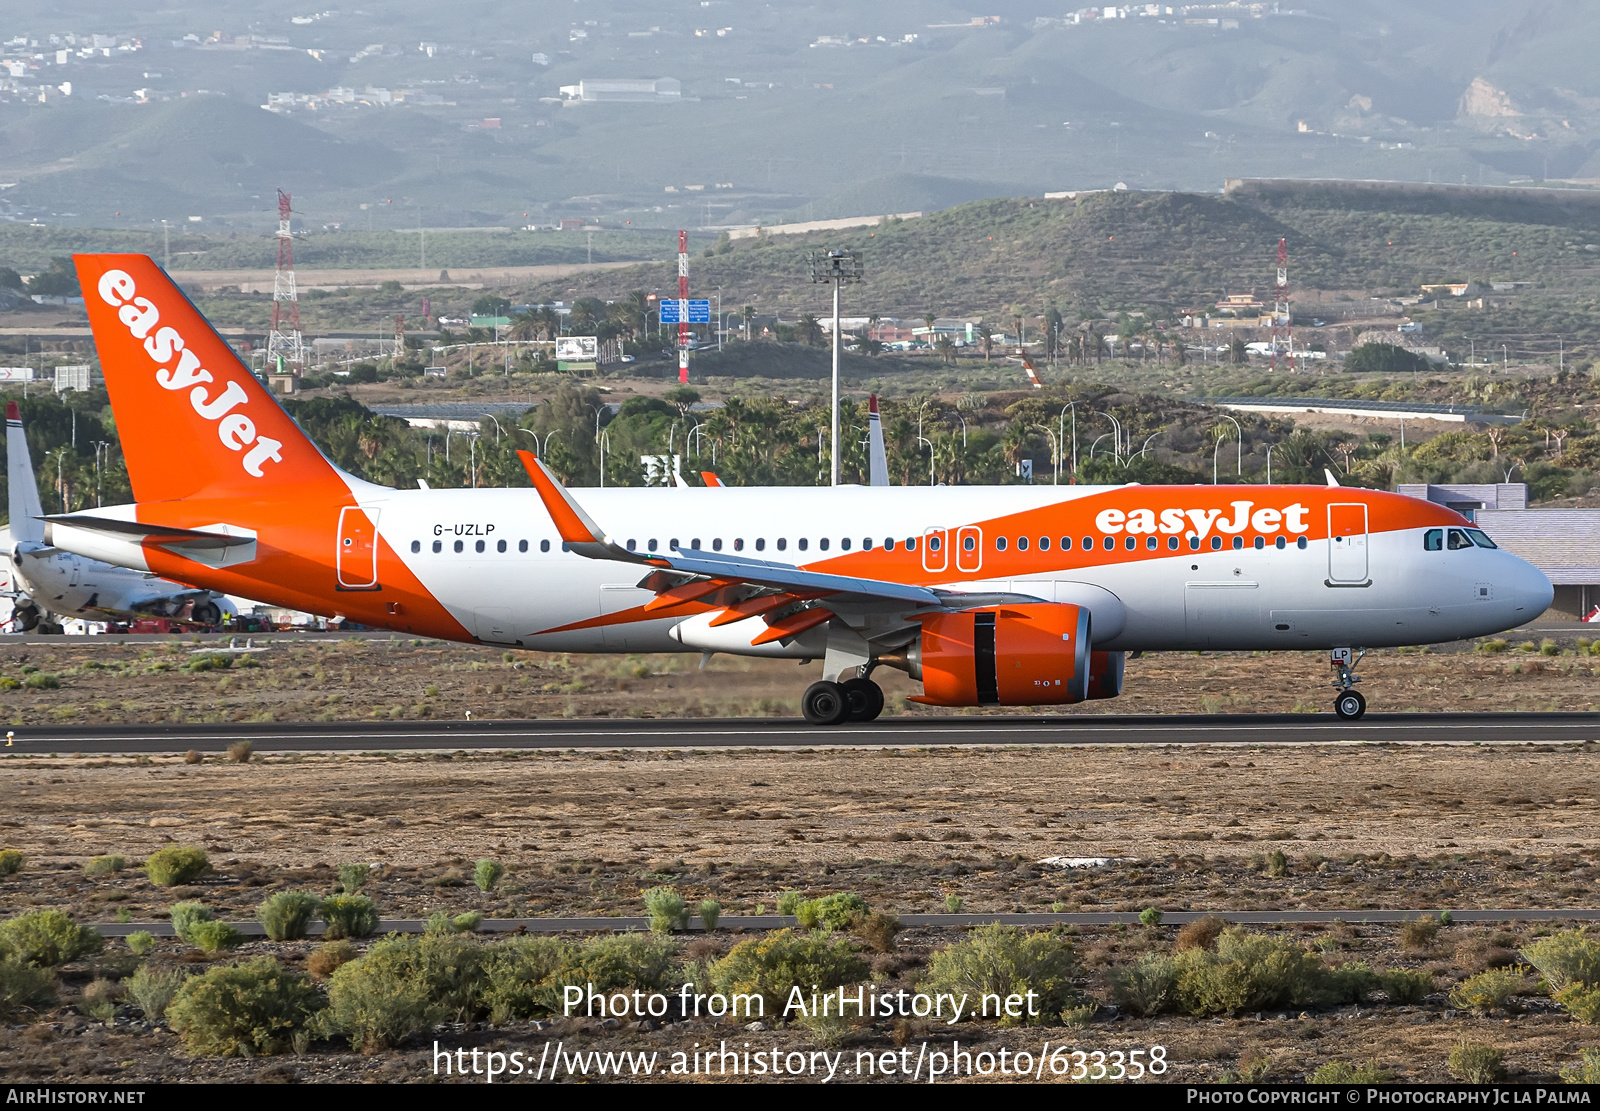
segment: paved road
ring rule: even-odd
[[[916,747],[966,745],[1118,745],[1151,744],[1263,745],[1353,743],[1476,744],[1570,743],[1600,740],[1600,713],[1505,713],[1501,714],[1370,714],[1360,722],[1341,722],[1332,715],[1008,716],[885,719],[872,724],[819,728],[794,719],[503,721],[182,725],[18,726],[15,745],[0,754],[218,752],[245,738],[261,753],[295,752],[520,749],[687,749],[818,747]]]
[[[1213,914],[1236,924],[1349,923],[1396,923],[1439,913],[1439,908],[1402,910],[1331,909],[1318,911],[1200,911],[1165,913],[1162,924],[1179,925]],[[904,927],[967,927],[995,923],[1030,927],[1131,925],[1139,923],[1139,912],[1070,912],[1066,913],[928,914],[905,914],[898,917]],[[477,930],[481,933],[647,930],[650,922],[646,917],[578,917],[566,918],[483,919]],[[1452,910],[1455,922],[1550,921],[1600,921],[1600,909],[1574,908],[1570,909],[1512,909]],[[761,916],[722,916],[717,925],[723,929],[777,929],[799,925],[795,916],[765,915]],[[175,936],[170,922],[102,923],[93,925],[104,937],[121,937],[142,930],[157,936]],[[426,925],[424,920],[380,920],[376,933],[422,933]],[[257,922],[235,922],[235,927],[246,936],[264,937],[264,930]],[[691,918],[690,930],[704,929],[699,917]],[[307,932],[318,936],[324,927],[317,922]]]

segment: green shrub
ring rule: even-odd
[[[822,927],[831,930],[844,930],[855,916],[868,914],[868,906],[860,896],[850,893],[836,893],[816,900],[811,900],[797,908],[796,913],[801,925],[810,928]]]
[[[1441,927],[1439,918],[1431,916],[1421,916],[1416,919],[1407,921],[1401,924],[1399,932],[1401,947],[1408,950],[1425,950],[1432,946]]]
[[[1142,925],[1152,928],[1160,925],[1163,917],[1163,912],[1157,908],[1153,907],[1147,907],[1139,913],[1139,920]]]
[[[22,868],[25,858],[20,851],[12,849],[0,850],[0,875],[7,875],[14,874]]]
[[[852,1030],[852,1023],[850,1019],[830,1011],[825,1014],[816,1014],[808,1013],[795,1018],[795,1025],[804,1030],[814,1044],[823,1049],[834,1049],[841,1045]]]
[[[1348,962],[1325,972],[1322,986],[1316,993],[1318,1002],[1326,1004],[1364,1003],[1371,993],[1380,987],[1380,979],[1365,962]]]
[[[1112,996],[1118,1005],[1139,1016],[1154,1015],[1171,1009],[1176,1005],[1178,969],[1177,963],[1170,955],[1147,953],[1131,965],[1114,971],[1111,976]]]
[[[282,891],[268,896],[257,908],[256,919],[263,927],[268,938],[274,941],[296,940],[305,938],[309,924],[320,908],[321,900],[312,893],[303,891]]]
[[[1493,1047],[1462,1041],[1452,1048],[1448,1060],[1448,1072],[1454,1079],[1470,1084],[1487,1084],[1506,1080],[1507,1071],[1504,1065],[1504,1051]]]
[[[555,1009],[559,1008],[563,989],[569,984],[580,985],[593,984],[597,992],[636,988],[647,991],[660,990],[667,986],[677,955],[674,945],[664,939],[634,934],[594,937],[574,952],[572,961],[561,969],[550,982]]]
[[[813,899],[803,901],[795,907],[795,916],[799,927],[806,929],[817,929],[821,926],[822,912],[820,900]]]
[[[485,947],[471,934],[433,934],[416,939],[417,967],[431,1002],[440,1009],[445,1021],[469,1021],[478,1014],[484,981]]]
[[[1586,1025],[1600,1025],[1600,987],[1590,987],[1577,983],[1573,983],[1554,995],[1555,1000],[1569,1011],[1575,1020]]]
[[[1579,984],[1590,988],[1600,984],[1600,940],[1587,935],[1584,931],[1564,931],[1537,940],[1522,949],[1520,955],[1541,974],[1553,993],[1559,993],[1571,985]]]
[[[1316,957],[1291,943],[1263,935],[1251,934],[1234,926],[1218,936],[1215,950],[1186,950],[1176,955],[1178,1008],[1195,1015],[1214,1014],[1317,1002],[1327,984],[1327,972]]]
[[[196,879],[207,873],[210,867],[207,855],[202,848],[191,846],[169,845],[151,854],[147,859],[144,866],[151,883],[161,887],[170,887]]]
[[[1508,969],[1499,968],[1487,970],[1459,983],[1450,991],[1449,1000],[1454,1007],[1484,1014],[1505,1007],[1513,997],[1525,991],[1527,985],[1521,969]]]
[[[698,912],[703,928],[708,931],[715,930],[720,917],[721,905],[716,899],[708,898],[701,901],[698,907]]]
[[[244,940],[243,934],[230,924],[224,921],[213,919],[194,922],[190,927],[188,940],[197,948],[206,953],[215,953],[227,949],[237,948]]]
[[[945,911],[950,914],[956,914],[961,912],[964,902],[960,896],[952,894],[947,896],[944,901]]]
[[[84,987],[80,999],[80,1007],[85,1013],[106,1023],[110,1023],[114,1021],[118,1003],[124,994],[123,988],[115,982],[102,977],[94,980]]]
[[[1509,642],[1502,638],[1496,638],[1481,642],[1476,646],[1476,652],[1490,654],[1504,653],[1510,649]]]
[[[21,689],[22,683],[12,677],[6,676],[0,676],[0,691],[7,691]]]
[[[339,967],[331,976],[328,992],[329,1026],[348,1037],[352,1044],[369,1051],[394,1045],[439,1021],[440,1013],[418,971],[415,942],[405,939],[391,939],[378,942],[364,955]]]
[[[189,977],[182,968],[170,967],[161,968],[144,963],[126,982],[129,996],[151,1022],[156,1022],[162,1019],[171,1003]]]
[[[215,916],[210,908],[197,901],[184,901],[172,905],[169,911],[170,921],[177,936],[188,944],[195,944],[191,934],[193,926],[199,922],[212,920]]]
[[[856,982],[867,976],[867,967],[847,941],[785,928],[739,944],[710,968],[710,978],[717,991],[730,997],[735,994],[762,996],[767,1016],[779,1016],[793,986],[799,985],[809,998],[813,985],[820,991]]]
[[[1434,990],[1434,978],[1433,973],[1423,970],[1394,969],[1381,974],[1379,978],[1379,985],[1386,994],[1390,1002],[1396,1004],[1413,1004],[1419,1002]]]
[[[474,871],[474,882],[480,891],[488,893],[493,890],[504,874],[505,870],[503,865],[494,860],[486,858],[477,860]]]
[[[371,871],[371,866],[363,863],[348,863],[338,866],[338,885],[341,893],[348,895],[358,894],[368,879]]]
[[[126,858],[119,854],[95,856],[84,863],[83,870],[87,876],[98,876],[121,872],[126,868]]]
[[[323,900],[318,913],[327,926],[323,937],[329,940],[369,936],[376,930],[379,920],[376,904],[370,898],[360,895],[336,895]]]
[[[1265,865],[1266,873],[1272,877],[1282,877],[1290,874],[1290,862],[1286,855],[1280,850],[1275,849],[1267,855]]]
[[[689,914],[687,903],[673,887],[659,886],[643,891],[643,899],[653,933],[666,934],[687,928]]]
[[[56,974],[49,968],[34,967],[9,958],[0,960],[0,1019],[10,1019],[25,1011],[35,1010],[49,1005],[55,1001]]]
[[[532,1019],[560,1010],[560,997],[552,999],[548,983],[558,976],[560,970],[575,962],[574,946],[562,939],[551,937],[516,938],[492,947],[486,960],[483,1002],[489,1012],[490,1021],[496,1025]]]
[[[0,924],[0,951],[8,960],[25,965],[51,967],[63,964],[82,956],[100,952],[104,943],[99,933],[91,927],[78,925],[62,910],[50,909],[21,914]]]
[[[926,979],[918,989],[926,993],[965,994],[978,1006],[984,995],[998,995],[1003,1003],[1007,996],[1035,993],[1037,1014],[1020,1017],[1001,1016],[1002,1025],[1037,1024],[1054,1021],[1062,1010],[1081,1001],[1071,982],[1080,965],[1072,942],[1053,932],[1025,933],[1016,927],[993,924],[974,929],[968,937],[934,953],[928,962]]]
[[[776,905],[776,910],[779,915],[795,915],[798,907],[804,900],[800,892],[792,891],[786,891],[779,895]]]
[[[25,686],[34,689],[57,689],[61,686],[59,680],[55,675],[42,672],[36,672],[29,675],[25,681]]]
[[[1562,1070],[1560,1074],[1563,1081],[1569,1084],[1600,1085],[1600,1049],[1587,1049],[1583,1050],[1579,1061],[1568,1069]]]
[[[148,931],[140,930],[129,934],[124,940],[131,952],[138,956],[145,956],[154,949],[156,941],[153,935]]]
[[[1387,1083],[1394,1078],[1394,1074],[1379,1067],[1374,1059],[1364,1064],[1356,1065],[1338,1061],[1329,1061],[1315,1070],[1308,1076],[1308,1083],[1320,1085],[1351,1085]]]
[[[168,1024],[194,1053],[225,1056],[263,1056],[282,1052],[322,1006],[320,994],[305,975],[283,968],[273,957],[260,957],[247,962],[212,968],[182,985],[166,1011]]]

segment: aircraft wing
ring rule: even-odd
[[[985,605],[1040,601],[1032,596],[1004,593],[978,593],[951,591],[889,581],[809,571],[793,565],[698,549],[648,553],[632,552],[609,538],[550,471],[531,452],[519,451],[519,456],[569,550],[588,557],[632,563],[651,569],[638,585],[655,592],[658,597],[644,607],[648,611],[667,610],[693,602],[726,609],[713,626],[758,615],[765,617],[775,634],[792,636],[829,618],[836,609],[914,610],[966,609]]]

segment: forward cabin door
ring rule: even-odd
[[[1369,582],[1367,505],[1357,503],[1336,503],[1328,505],[1329,559],[1329,571],[1328,580],[1330,585],[1364,585]]]
[[[377,530],[376,521],[379,511],[348,506],[341,509],[336,544],[336,566],[338,587],[342,590],[378,590],[377,573]]]

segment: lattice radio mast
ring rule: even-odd
[[[1277,271],[1272,326],[1271,368],[1275,370],[1280,352],[1284,354],[1289,371],[1294,372],[1294,361],[1288,280],[1286,238],[1280,238],[1277,251]]]
[[[292,253],[291,196],[278,189],[277,265],[275,274],[272,321],[267,344],[267,359],[273,370],[281,363],[287,363],[295,375],[303,371],[305,351],[299,316],[295,274]]]

